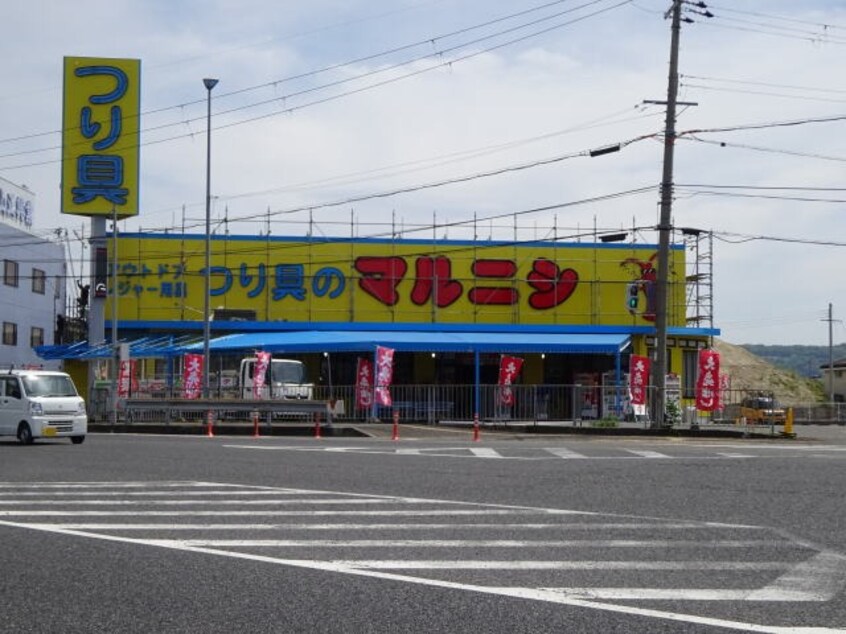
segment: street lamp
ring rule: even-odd
[[[209,350],[210,332],[210,242],[211,235],[210,226],[210,204],[211,200],[210,189],[211,165],[211,91],[218,84],[218,79],[204,78],[203,83],[207,91],[207,138],[206,183],[205,234],[205,258],[203,327],[203,352],[204,356],[203,371],[203,398],[209,398],[210,394],[209,376],[210,354]]]

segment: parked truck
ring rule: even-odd
[[[303,363],[298,360],[279,358],[271,358],[266,370],[263,385],[257,392],[255,388],[257,359],[253,357],[241,359],[237,382],[240,399],[302,399],[309,400],[313,399],[314,384],[306,382],[306,369]]]

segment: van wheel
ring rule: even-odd
[[[27,422],[22,422],[19,426],[17,434],[17,437],[20,443],[24,445],[29,445],[33,444],[33,436],[31,430]]]
[[[76,445],[82,444],[85,440],[85,436],[74,436],[70,438],[72,443]]]

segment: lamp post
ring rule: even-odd
[[[203,83],[207,91],[207,146],[206,169],[206,195],[205,218],[205,268],[204,272],[203,349],[204,358],[203,369],[203,398],[209,398],[210,394],[209,376],[210,354],[209,350],[210,332],[210,229],[210,204],[211,200],[210,189],[211,167],[211,91],[218,83],[218,79],[204,78]]]

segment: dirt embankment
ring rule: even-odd
[[[714,347],[720,354],[721,371],[727,373],[731,378],[731,390],[761,390],[772,391],[782,405],[793,406],[818,402],[820,391],[813,388],[814,382],[799,376],[792,372],[778,368],[743,348],[715,338]]]

